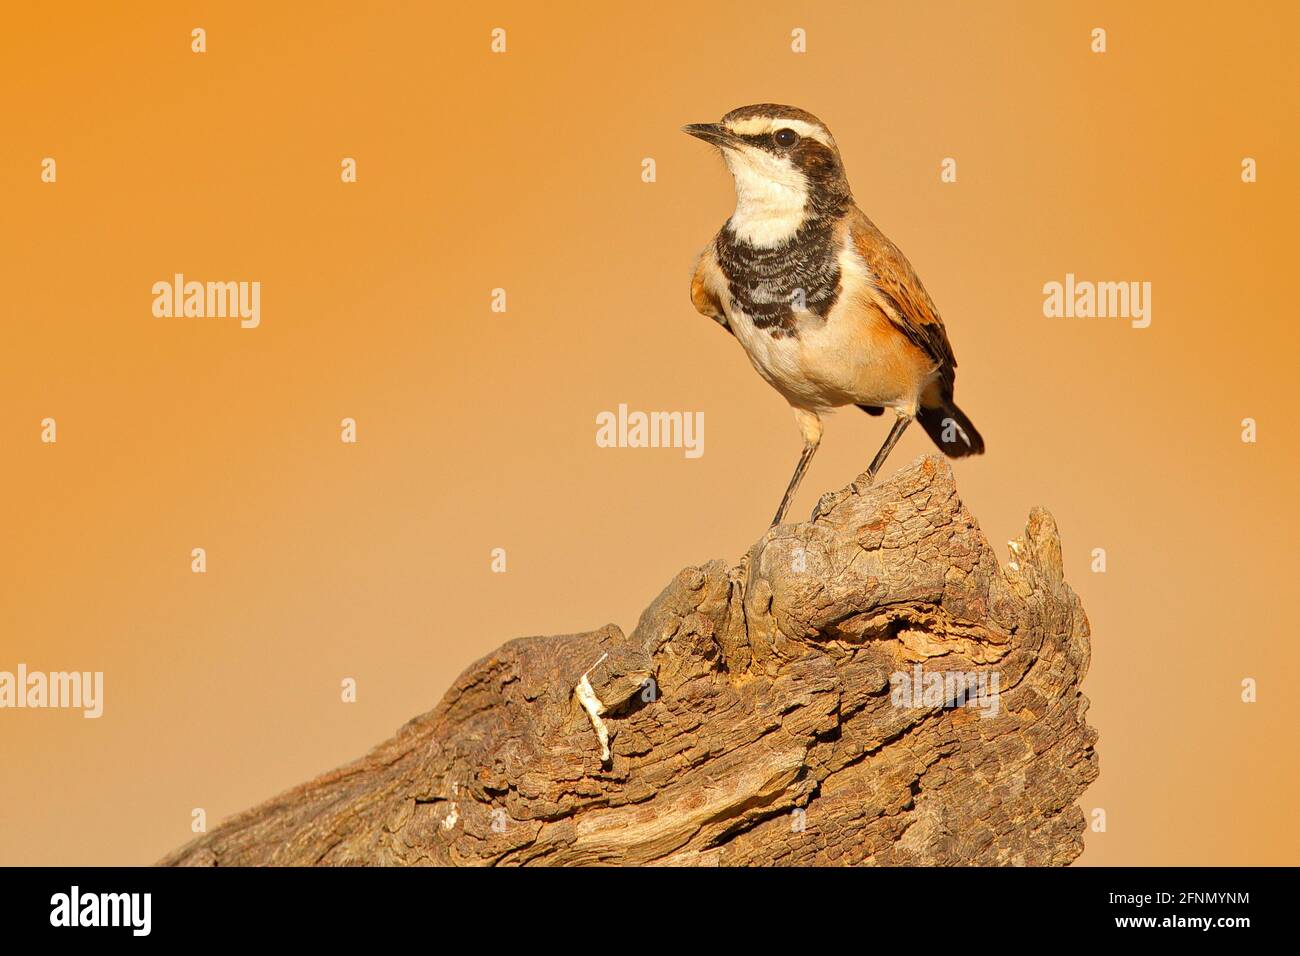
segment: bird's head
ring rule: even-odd
[[[838,149],[828,129],[816,116],[798,108],[773,104],[758,104],[731,110],[720,122],[688,125],[682,131],[718,147],[734,179],[737,195],[737,213],[732,222],[737,232],[748,231],[756,246],[773,244],[763,239],[785,239],[810,216],[838,214],[852,199]]]

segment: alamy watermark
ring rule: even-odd
[[[627,404],[620,404],[616,412],[601,411],[595,416],[597,446],[603,448],[682,448],[686,458],[695,459],[704,454],[704,413],[700,411],[693,412],[661,411],[629,411]]]
[[[981,718],[996,717],[1000,710],[999,675],[997,671],[924,671],[918,662],[910,672],[898,671],[890,675],[891,701],[896,708],[941,708],[974,707],[979,709]]]
[[[1064,282],[1050,281],[1043,285],[1043,315],[1048,318],[1128,318],[1133,328],[1144,329],[1151,325],[1151,281],[1101,281],[1077,280],[1073,273],[1066,273]]]
[[[104,676],[102,671],[90,672],[54,672],[28,671],[26,663],[19,663],[16,672],[0,671],[0,709],[19,708],[82,709],[84,718],[93,719],[102,716],[104,701]]]
[[[259,327],[261,281],[187,281],[182,273],[176,273],[170,281],[162,280],[154,283],[151,289],[153,296],[152,314],[156,317],[218,318],[239,317],[241,328],[249,329]]]
[[[138,937],[150,935],[152,894],[148,892],[95,893],[82,891],[78,885],[72,885],[68,893],[55,893],[50,900],[51,910],[49,920],[52,927],[118,927],[131,929],[133,935]]]

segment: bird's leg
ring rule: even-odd
[[[807,466],[818,446],[814,444],[805,444],[794,473],[786,490],[775,516],[770,526],[774,527],[780,524],[800,484]]]
[[[869,483],[873,483],[875,478],[885,461],[905,430],[912,420],[912,415],[900,411],[886,439],[869,466],[867,473]]]
[[[800,409],[794,409],[794,414],[804,439],[804,446],[793,475],[785,492],[771,525],[775,527],[781,523],[798,488],[809,463],[818,448],[822,432],[822,425],[816,413]]]

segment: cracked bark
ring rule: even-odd
[[[719,561],[682,570],[644,613],[630,637],[613,624],[589,633],[513,640],[465,670],[439,704],[362,758],[235,817],[162,860],[166,865],[463,865],[1066,864],[1081,852],[1085,820],[1077,799],[1098,774],[1094,731],[1084,722],[1088,702],[1079,690],[1090,656],[1087,617],[1062,575],[1060,540],[1050,514],[1035,508],[1003,568],[957,494],[945,461],[924,457],[875,488],[860,483],[823,497],[811,521],[772,529],[734,569]],[[918,665],[926,687],[938,675],[981,674],[998,695],[974,701],[900,698],[900,674],[916,677]],[[611,759],[602,762],[595,705],[610,736]],[[596,702],[578,689],[585,674]]]

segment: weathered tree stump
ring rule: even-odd
[[[515,639],[467,669],[437,706],[361,759],[241,814],[164,859],[168,865],[799,864],[1066,864],[1081,852],[1085,820],[1076,800],[1099,771],[1080,683],[1089,664],[1088,625],[1079,601],[1063,579],[1059,537],[1050,514],[1036,508],[1004,568],[958,496],[945,461],[924,457],[874,488],[860,482],[822,498],[813,520],[768,531],[736,569],[717,561],[684,569],[646,610],[630,637],[613,624],[586,634]],[[987,693],[963,701],[959,676],[970,674]],[[609,760],[602,760],[601,727],[608,738]]]

